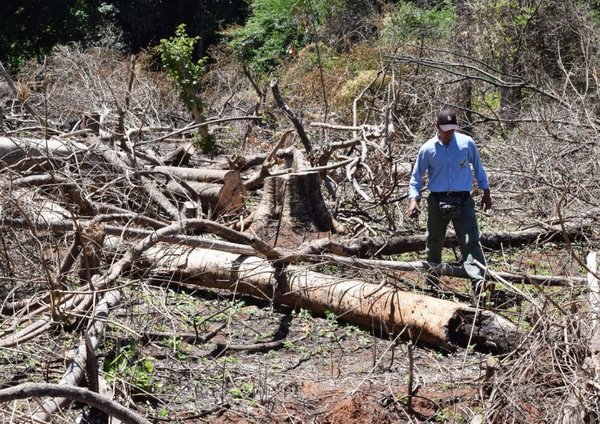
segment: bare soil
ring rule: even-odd
[[[106,391],[125,405],[149,416],[155,422],[215,423],[302,422],[335,423],[381,423],[418,421],[445,422],[459,416],[467,416],[477,409],[484,355],[471,351],[443,352],[423,346],[412,347],[405,338],[391,340],[378,328],[368,331],[347,324],[333,316],[314,317],[305,311],[279,307],[251,298],[241,298],[217,292],[151,285],[123,289],[130,301],[113,313],[98,360]],[[68,327],[18,348],[0,350],[2,366],[0,386],[4,387],[26,381],[53,382],[60,378],[72,347],[78,344],[76,328]],[[70,422],[81,412],[79,404],[56,418],[55,422]],[[212,332],[215,336],[203,343],[190,337],[197,333],[199,339]],[[414,397],[409,398],[407,383],[412,373]],[[409,348],[414,356],[410,367]]]

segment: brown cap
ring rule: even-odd
[[[460,128],[457,123],[456,112],[452,110],[448,109],[444,109],[439,112],[437,116],[437,120],[436,121],[442,131],[456,130]]]

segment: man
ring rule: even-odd
[[[464,268],[471,280],[471,294],[473,303],[478,301],[478,295],[484,290],[483,271],[473,262],[476,260],[485,265],[485,260],[479,241],[479,234],[474,201],[471,195],[473,173],[479,188],[483,190],[482,206],[486,211],[492,207],[492,202],[487,175],[481,161],[478,150],[472,138],[464,134],[455,132],[459,128],[455,110],[445,109],[438,113],[435,124],[437,134],[420,147],[413,170],[409,186],[409,204],[407,213],[410,218],[419,214],[419,205],[424,175],[428,175],[428,189],[431,193],[427,198],[427,214],[426,253],[428,262],[442,263],[442,249],[448,224],[452,221],[460,247]]]

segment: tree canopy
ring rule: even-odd
[[[197,54],[201,57],[205,46],[218,40],[218,30],[227,24],[243,22],[246,14],[246,2],[242,0],[215,0],[205,1],[183,0],[135,0],[131,1],[113,0],[104,1],[96,0],[27,0],[23,1],[7,0],[0,3],[0,60],[14,71],[27,60],[31,58],[42,59],[55,45],[76,42],[86,45],[96,43],[110,30],[122,34],[123,47],[133,52],[156,45],[162,39],[173,35],[179,24],[186,24],[190,33],[201,38]]]

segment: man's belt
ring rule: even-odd
[[[470,191],[447,191],[445,192],[431,192],[434,196],[453,197],[466,197],[470,195]]]

